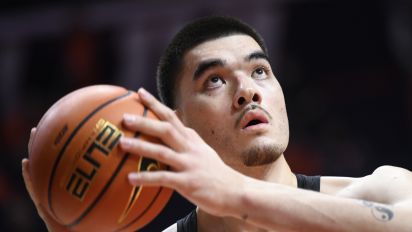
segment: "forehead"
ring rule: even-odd
[[[188,98],[181,97],[183,93],[191,92],[192,86],[194,78],[193,78],[197,68],[203,63],[212,60],[220,60],[228,66],[234,67],[240,65],[244,62],[246,57],[255,52],[260,52],[264,53],[263,50],[257,42],[251,37],[247,35],[239,34],[235,35],[226,36],[203,42],[187,51],[183,57],[182,67],[179,73],[177,81],[176,97],[175,101],[178,108],[181,103],[182,105],[182,100]]]
[[[251,53],[257,51],[262,51],[262,50],[258,43],[251,37],[247,35],[231,35],[207,41],[200,44],[191,49],[185,54],[184,59],[185,67],[190,66],[189,67],[205,60],[214,59],[223,59],[229,62],[233,59],[242,58]]]

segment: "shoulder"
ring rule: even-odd
[[[392,190],[392,189],[401,190],[410,189],[410,192],[412,192],[412,172],[406,169],[398,167],[386,165],[385,166],[381,166],[376,169],[372,174],[364,178],[363,184],[366,184],[372,187],[375,186],[383,188],[381,189]]]
[[[412,172],[406,169],[398,167],[392,166],[382,166],[378,168],[370,175],[366,184],[369,184],[371,191],[382,191],[385,200],[389,203],[395,203],[408,200],[412,200]]]
[[[407,177],[412,177],[412,172],[406,169],[394,166],[386,165],[376,168],[375,171],[371,174],[373,175],[383,177],[388,176],[393,178],[394,177],[404,177],[409,178]]]
[[[376,169],[369,175],[357,178],[337,177],[322,177],[321,188],[321,192],[328,194],[351,198],[368,200],[373,201],[390,204],[394,204],[398,202],[412,199],[412,173],[408,170],[403,168],[386,165],[385,166],[381,166]]]
[[[177,232],[177,223],[174,223],[174,224],[170,226],[164,230],[162,231],[165,232]]]

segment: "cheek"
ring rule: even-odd
[[[214,123],[214,120],[216,117],[214,109],[209,105],[211,104],[202,104],[202,102],[201,102],[195,101],[197,102],[192,102],[186,105],[185,110],[185,114],[186,116],[184,122],[186,126],[191,127],[196,130],[199,130],[203,128],[208,124]]]
[[[283,92],[281,88],[278,84],[276,84],[268,91],[266,96],[268,101],[267,102],[269,105],[269,107],[272,107],[275,111],[280,112],[285,112],[286,110]]]
[[[275,85],[273,88],[266,92],[265,91],[266,95],[264,97],[263,107],[269,111],[274,120],[275,125],[277,126],[279,130],[284,131],[285,128],[288,128],[288,120],[287,116],[286,107],[282,90],[280,87]]]
[[[184,121],[185,125],[192,128],[198,132],[204,140],[211,140],[215,137],[219,137],[223,129],[229,125],[228,116],[229,114],[222,104],[217,104],[219,103],[208,98],[208,101],[202,101],[198,99],[188,104],[187,105],[185,111],[186,116]]]
[[[224,115],[230,107],[227,94],[199,93],[192,95],[191,100],[188,100],[186,106],[185,105],[186,110],[190,115],[187,116],[195,115],[200,118],[207,119],[206,121],[213,120],[214,117],[220,117]]]

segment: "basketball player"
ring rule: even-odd
[[[153,158],[170,165],[171,171],[130,173],[129,178],[132,185],[160,185],[173,188],[197,206],[196,210],[169,227],[166,231],[190,232],[251,231],[412,231],[412,173],[405,169],[389,166],[378,167],[371,175],[357,178],[294,175],[284,157],[289,137],[288,122],[283,93],[269,63],[267,50],[261,37],[251,28],[238,20],[230,18],[212,17],[193,22],[185,27],[175,36],[161,60],[158,71],[158,82],[159,92],[164,105],[143,89],[137,91],[143,103],[159,117],[160,121],[129,114],[124,114],[124,123],[129,129],[161,138],[165,145],[156,144],[131,138],[122,138],[120,144],[124,151]],[[37,206],[41,215],[51,230],[64,230]],[[28,160],[23,160],[23,169],[27,188],[31,193],[30,180],[26,173],[29,166]],[[36,197],[31,197],[37,205]]]

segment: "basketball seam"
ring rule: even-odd
[[[142,213],[141,213],[134,219],[129,223],[123,227],[115,231],[121,231],[132,225],[137,221],[148,211],[149,211],[159,196],[161,192],[164,188],[162,187],[160,187],[156,194],[156,195],[150,203],[143,211]]]
[[[58,164],[59,164],[62,157],[71,141],[80,129],[92,116],[105,107],[110,104],[118,100],[128,96],[132,93],[132,91],[128,91],[127,93],[110,100],[106,102],[99,106],[95,109],[81,121],[73,131],[62,148],[58,154],[58,156],[53,165],[52,171],[50,176],[48,188],[48,205],[50,210],[54,216],[60,220],[56,214],[52,206],[52,192],[51,190]]]
[[[152,201],[149,204],[143,211],[142,213],[141,213],[134,219],[126,225],[119,229],[114,232],[116,232],[121,231],[131,226],[132,225],[141,218],[142,218],[145,213],[149,211],[160,195],[165,188],[164,187],[160,187]],[[145,109],[144,107],[145,111],[143,115],[144,116],[146,116],[147,110],[146,106]],[[167,165],[166,170],[169,170],[169,166],[168,167]]]
[[[117,176],[123,166],[131,154],[127,152],[119,164],[111,177],[102,190],[92,203],[79,217],[79,218],[68,224],[65,226],[71,227],[76,225],[82,221],[87,215],[95,206],[100,199],[101,199],[108,189],[113,181]],[[147,113],[147,109],[144,105],[144,111],[142,115],[143,116],[145,117]],[[134,136],[136,138],[140,137],[140,132],[136,132]]]

